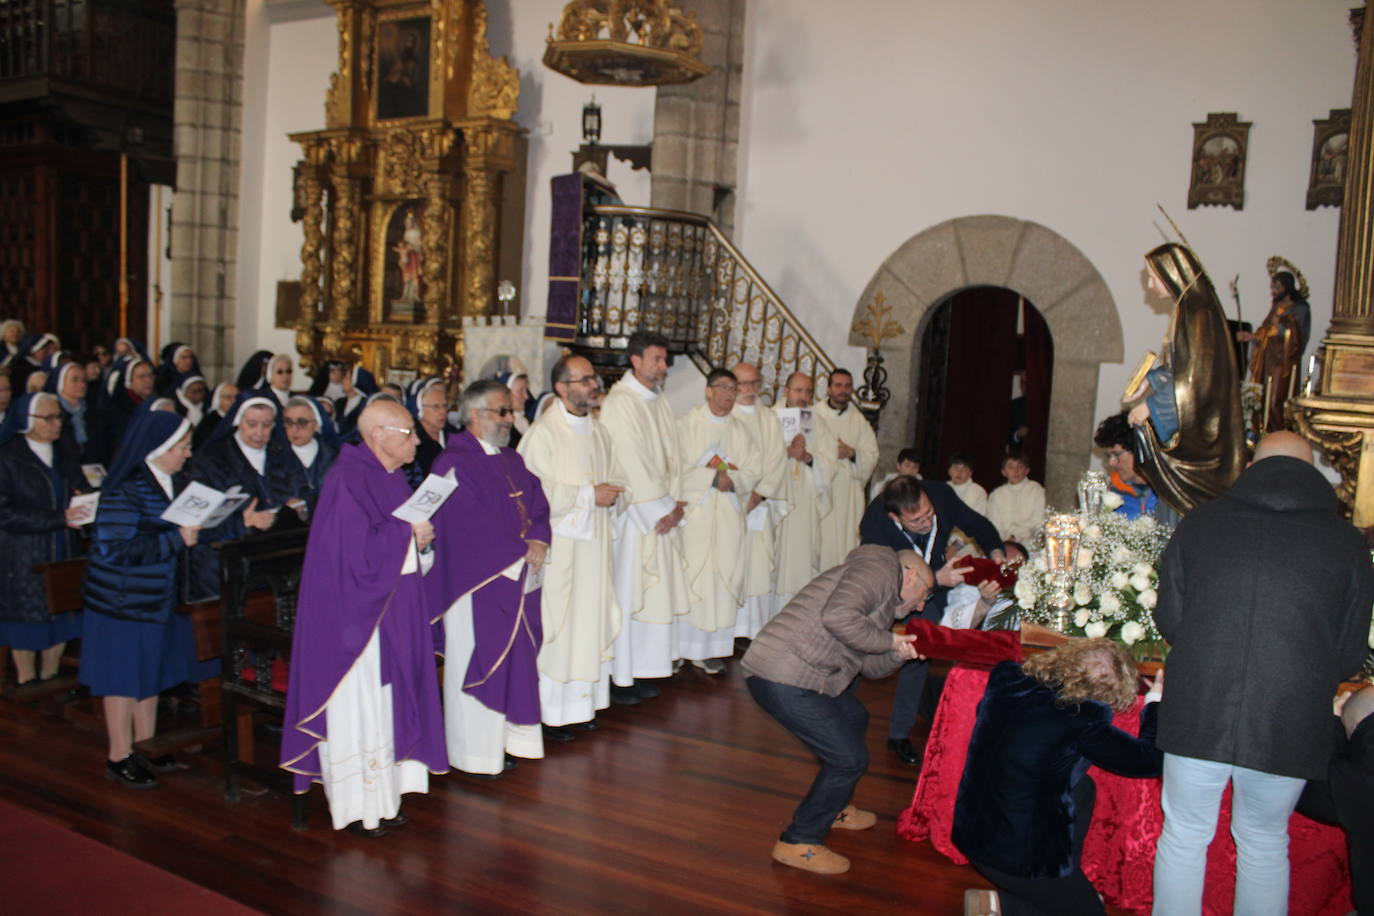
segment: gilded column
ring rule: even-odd
[[[347,322],[356,300],[356,228],[359,205],[358,182],[339,169],[333,177],[331,206],[332,252],[332,278],[330,320],[341,324]]]
[[[1288,401],[1286,412],[1292,427],[1317,446],[1343,479],[1336,492],[1358,528],[1374,526],[1374,301],[1370,298],[1374,275],[1374,150],[1374,17],[1355,11],[1360,31],[1356,76],[1352,94],[1350,142],[1338,244],[1332,323],[1322,343],[1319,390]]]
[[[421,222],[423,253],[423,299],[427,320],[432,322],[452,319],[454,310],[449,303],[446,271],[448,266],[447,247],[448,226],[452,181],[448,175],[430,174],[425,177],[424,188],[425,203]]]
[[[1331,334],[1355,334],[1374,336],[1374,251],[1374,16],[1363,15],[1356,74],[1352,96],[1348,162],[1340,224]]]
[[[466,186],[463,226],[463,291],[460,314],[473,316],[490,314],[494,307],[494,243],[497,226],[496,175],[482,165],[474,165],[470,160],[463,173]]]

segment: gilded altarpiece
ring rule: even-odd
[[[503,222],[521,218],[502,207],[525,145],[513,119],[518,103],[518,71],[488,53],[486,6],[477,0],[329,0],[338,18],[339,60],[325,100],[326,129],[290,135],[304,153],[295,170],[294,217],[302,221],[301,319],[297,327],[297,348],[307,368],[333,358],[366,366],[380,378],[444,374],[462,363],[462,317],[493,312]]]

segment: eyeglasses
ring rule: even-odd
[[[284,425],[295,428],[303,428],[315,423],[315,420],[306,418],[302,419],[294,419],[288,418],[283,421]]]
[[[512,408],[508,407],[493,408],[485,407],[480,407],[479,410],[493,412],[497,413],[499,417],[504,417],[513,416],[515,412]]]
[[[394,431],[400,433],[405,437],[410,437],[413,433],[413,428],[406,428],[387,425],[383,425],[379,428],[386,430]]]
[[[565,381],[565,384],[585,384],[589,383],[594,384],[599,383],[599,378],[594,374],[576,378],[570,378]]]
[[[737,393],[737,387],[733,385],[726,385],[716,384],[708,386],[709,387],[715,389],[721,390],[728,393]]]
[[[50,421],[59,421],[64,418],[62,413],[57,413],[53,414],[33,414],[30,416],[34,419]]]

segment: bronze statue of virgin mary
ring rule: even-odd
[[[1133,398],[1145,392],[1145,401],[1130,413],[1136,431],[1136,465],[1164,501],[1181,515],[1228,490],[1245,465],[1246,453],[1238,371],[1226,317],[1211,282],[1194,253],[1183,245],[1167,242],[1144,256],[1153,288],[1173,300],[1174,305],[1160,365],[1146,375],[1148,385],[1128,395]]]

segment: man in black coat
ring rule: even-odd
[[[936,575],[936,587],[919,616],[937,623],[942,619],[950,589],[962,582],[962,576],[946,563],[946,550],[951,532],[957,527],[972,536],[987,555],[999,562],[1004,561],[1003,544],[995,527],[988,519],[968,507],[948,484],[935,481],[921,481],[909,476],[898,476],[888,483],[866,509],[860,524],[861,543],[886,545],[896,550],[913,550],[924,558]],[[928,672],[928,663],[924,660],[906,662],[901,670],[889,720],[888,747],[905,763],[914,765],[920,762],[908,738],[918,716]]]
[[[1374,916],[1374,687],[1368,687],[1343,695],[1336,702],[1335,710],[1340,719],[1331,719],[1335,739],[1341,749],[1331,761],[1324,780],[1308,782],[1297,808],[1300,812],[1314,819],[1343,827],[1348,833],[1353,902],[1359,916]]]
[[[1168,693],[1161,706],[1157,745],[1166,752],[1162,801],[1164,823],[1154,863],[1154,912],[1172,915],[1200,912],[1207,848],[1215,831],[1220,798],[1228,781],[1233,787],[1232,827],[1239,859],[1234,911],[1249,914],[1285,913],[1289,891],[1288,822],[1307,779],[1322,779],[1335,749],[1329,728],[1330,700],[1341,680],[1357,673],[1365,652],[1374,597],[1374,570],[1360,534],[1340,516],[1333,488],[1312,465],[1311,447],[1294,433],[1277,432],[1260,441],[1254,460],[1225,495],[1192,510],[1180,523],[1164,552],[1155,622],[1170,644]]]

